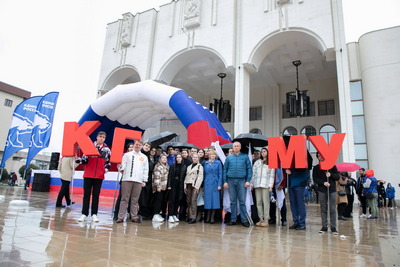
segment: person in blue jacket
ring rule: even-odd
[[[233,142],[233,153],[226,158],[223,170],[223,174],[224,188],[229,190],[231,213],[231,220],[225,223],[229,226],[232,225],[236,225],[237,215],[237,200],[239,200],[240,212],[240,216],[242,223],[243,227],[250,227],[250,223],[247,219],[246,212],[245,197],[246,199],[246,188],[250,186],[250,181],[252,177],[252,168],[249,156],[240,152],[241,148],[241,144],[238,142]]]
[[[203,163],[204,171],[204,208],[209,211],[207,213],[206,223],[211,223],[211,224],[215,223],[215,214],[216,210],[220,209],[220,193],[222,185],[222,164],[216,157],[216,152],[212,149],[209,153],[209,159]]]
[[[369,219],[378,219],[378,210],[377,205],[378,193],[377,188],[378,184],[377,180],[374,176],[374,170],[370,169],[366,171],[366,175],[363,182],[364,194],[366,196],[368,204],[371,210],[371,216],[367,218]]]
[[[392,210],[395,205],[395,188],[391,186],[391,183],[388,183],[386,190],[386,197],[387,197],[389,201],[388,202],[388,207]]]

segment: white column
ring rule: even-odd
[[[346,137],[342,146],[342,154],[343,162],[355,162],[354,142],[352,122],[351,102],[349,78],[349,71],[347,51],[345,42],[344,21],[341,0],[332,0],[331,3],[332,10],[333,28],[335,44],[335,49],[337,73],[338,88],[339,106],[341,130],[342,133],[346,133]]]
[[[280,89],[279,85],[275,85],[271,87],[272,91],[273,99],[272,110],[272,115],[273,113],[272,121],[272,136],[280,136],[281,126],[281,119],[280,112],[281,108],[280,93]]]
[[[247,70],[243,66],[239,66],[236,70],[235,89],[235,110],[234,119],[234,137],[242,133],[249,133],[249,119],[250,97],[250,76]]]

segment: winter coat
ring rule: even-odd
[[[200,189],[201,185],[203,181],[203,166],[199,163],[195,165],[197,166],[193,166],[193,164],[192,164],[188,166],[184,183],[184,189],[186,189],[187,185],[187,184],[191,184],[194,188],[199,189]]]
[[[252,183],[254,188],[273,188],[274,184],[275,173],[275,169],[272,169],[268,168],[268,165],[263,163],[263,160],[259,159],[254,164],[252,170],[252,174],[253,172],[251,183]]]
[[[74,169],[78,164],[75,163],[75,157],[62,157],[60,161],[59,160],[58,170],[60,173],[60,178],[63,180],[67,181],[71,181],[72,179]]]
[[[374,176],[374,171],[372,170],[367,170],[366,173],[366,177],[364,177],[363,184],[363,195],[367,196],[367,193],[371,193],[370,192],[374,193],[378,193],[377,188],[378,183],[376,178]]]
[[[326,176],[326,170],[321,170],[320,168],[320,164],[317,164],[313,169],[313,177],[314,183],[318,185],[318,191],[323,193],[327,193],[327,187],[323,184],[328,181],[329,185],[330,183],[329,189],[329,193],[334,193],[336,190],[336,183],[339,179],[340,176],[336,166],[333,166],[329,171],[331,175],[328,180]]]
[[[218,190],[218,186],[222,188],[222,163],[218,160],[216,160],[212,163],[209,161],[204,162],[203,166],[204,168],[204,209],[220,209],[220,190]]]
[[[394,199],[395,197],[395,188],[391,186],[391,184],[389,183],[387,188],[386,189],[386,195],[388,199]]]
[[[93,142],[98,151],[100,155],[101,156],[89,156],[83,155],[82,159],[80,160],[78,159],[79,163],[85,164],[86,165],[84,169],[83,178],[87,178],[104,179],[104,176],[106,172],[106,168],[107,170],[109,169],[111,165],[110,160],[110,156],[111,152],[109,148],[105,143],[101,145],[97,145],[97,142]]]
[[[141,183],[146,183],[148,180],[148,160],[147,156],[140,152],[131,151],[124,154],[123,156],[122,163],[120,169],[124,171],[122,177],[122,181],[131,181]]]
[[[166,190],[167,186],[168,179],[169,167],[167,164],[163,164],[159,162],[156,165],[154,168],[153,175],[153,182],[152,186],[153,192],[157,191],[158,188],[161,188],[162,191]]]
[[[247,154],[239,153],[237,156],[235,153],[228,156],[225,161],[223,169],[223,182],[225,183],[230,179],[243,179],[247,182],[251,182],[250,181],[252,177],[252,170],[251,163]]]
[[[338,181],[336,183],[336,190],[338,191],[342,190],[346,190],[346,185],[347,183],[341,176]],[[347,194],[343,196],[340,196],[339,194],[335,194],[337,195],[337,204],[346,204],[348,203]]]
[[[184,182],[186,174],[187,168],[185,164],[183,163],[182,163],[180,168],[179,177],[175,177],[176,167],[177,169],[177,164],[176,162],[170,166],[169,170],[167,187],[169,188],[170,187],[177,186],[179,190],[179,198],[180,200],[184,198]]]

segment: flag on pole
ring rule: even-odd
[[[59,93],[57,92],[50,92],[44,96],[40,101],[37,107],[36,113],[34,119],[34,125],[31,136],[31,142],[28,153],[26,164],[26,169],[28,169],[29,164],[39,151],[49,146],[53,123],[54,114]]]
[[[278,189],[282,182],[284,177],[283,176],[283,172],[282,168],[278,168],[280,169],[276,169],[275,173],[276,175],[276,179],[275,186],[277,198],[278,206],[278,207],[280,211],[283,205],[283,202],[285,198],[285,195],[283,189],[282,190],[278,190]]]
[[[42,98],[42,96],[35,96],[25,100],[18,105],[15,109],[13,114],[11,126],[6,139],[6,143],[0,167],[4,168],[6,161],[11,155],[20,150],[24,149],[29,148],[31,138],[31,134],[34,126],[34,119],[36,111],[38,104]]]

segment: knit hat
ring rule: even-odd
[[[366,171],[366,176],[369,177],[374,176],[374,170],[373,169],[369,169],[367,170]]]

